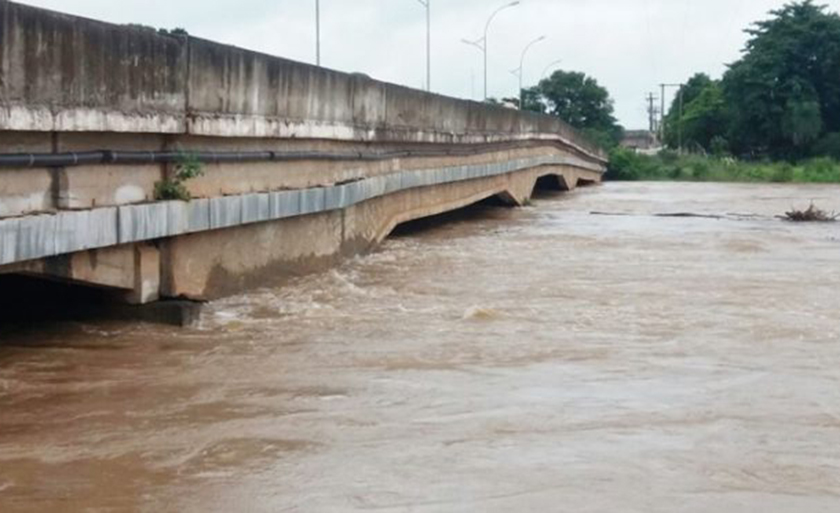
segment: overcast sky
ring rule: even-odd
[[[657,91],[660,82],[681,82],[699,70],[719,78],[727,64],[737,59],[746,39],[743,31],[751,22],[768,17],[767,12],[784,4],[784,0],[522,0],[521,5],[502,12],[491,25],[489,87],[491,96],[515,96],[519,82],[509,71],[518,67],[521,51],[528,42],[544,34],[548,38],[531,49],[525,61],[525,83],[534,84],[549,64],[562,58],[559,68],[585,72],[607,87],[615,100],[617,117],[628,128],[647,127],[645,94]],[[184,27],[193,35],[310,63],[315,59],[315,0],[24,0],[23,3],[118,23],[139,23],[164,28]],[[425,11],[417,0],[321,0],[323,65],[340,70],[366,73],[376,79],[422,88],[425,80]],[[480,51],[460,42],[462,38],[479,39],[488,15],[506,0],[432,0],[433,91],[457,97],[481,99],[483,87],[483,67]],[[834,11],[840,10],[840,0],[822,0]]]

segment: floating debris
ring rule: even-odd
[[[813,203],[812,202],[807,210],[800,210],[794,209],[785,213],[784,219],[794,222],[832,222],[837,221],[840,215],[834,212],[829,213],[818,208]]]
[[[645,216],[665,218],[692,218],[715,219],[725,219],[725,216],[720,215],[704,214],[685,212],[678,212],[674,213],[658,213],[648,214]],[[628,213],[617,213],[594,211],[589,214],[595,216],[630,216],[637,217],[642,216],[642,214]]]

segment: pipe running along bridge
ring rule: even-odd
[[[606,156],[558,119],[433,94],[253,52],[189,36],[160,33],[149,28],[108,24],[0,0],[0,274],[19,274],[108,289],[126,303],[141,304],[164,298],[212,299],[264,284],[266,279],[331,265],[341,257],[369,251],[401,223],[457,209],[494,196],[514,206],[527,201],[540,178],[563,191],[602,180]],[[200,162],[204,174],[185,182],[192,200],[160,200],[155,184],[174,179],[185,159]]]

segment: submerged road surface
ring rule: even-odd
[[[840,224],[793,225],[773,218],[793,205],[840,209],[840,188],[832,186],[665,184],[610,184],[537,201],[533,207],[516,210],[477,208],[451,221],[393,237],[375,254],[348,262],[336,270],[210,305],[200,329],[186,330],[125,323],[50,324],[0,333],[0,511],[509,512],[840,512]],[[677,212],[721,217],[656,217]]]

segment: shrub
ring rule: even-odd
[[[824,157],[807,161],[803,166],[802,181],[827,183],[840,181],[840,163]]]
[[[829,157],[840,161],[840,132],[835,132],[824,135],[814,146],[813,153],[815,156]]]
[[[690,165],[690,170],[691,170],[689,178],[702,181],[708,179],[711,173],[711,168],[710,161],[706,159],[694,159]]]
[[[155,183],[155,200],[175,200],[188,201],[191,199],[191,195],[184,182],[191,179],[204,175],[202,164],[195,154],[180,152],[174,167],[174,177]]]
[[[770,181],[778,183],[790,182],[794,181],[794,170],[793,166],[788,163],[783,163],[774,165],[772,172],[770,176]]]
[[[728,155],[730,146],[727,139],[719,135],[712,137],[710,144],[710,149],[712,154],[719,157],[723,156]]]
[[[606,176],[607,180],[630,181],[639,180],[643,178],[641,156],[629,149],[618,147],[610,152],[610,159]]]
[[[730,157],[714,158],[699,156],[680,156],[673,152],[665,152],[656,156],[641,155],[626,149],[616,149],[612,153],[606,180],[678,180],[732,182],[807,182],[840,183],[840,162],[827,158],[813,159],[796,166],[786,162],[749,162],[739,161]]]

